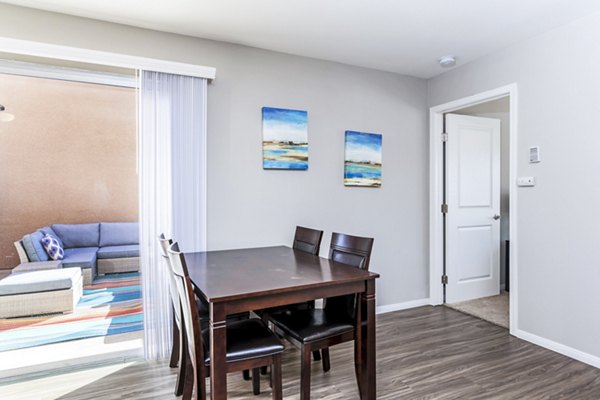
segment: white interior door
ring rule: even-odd
[[[448,134],[446,146],[446,183],[448,211],[447,215],[446,258],[446,273],[448,280],[446,291],[446,302],[451,303],[499,294],[500,265],[500,192],[501,160],[500,121],[496,119],[450,114],[446,114],[446,133]]]

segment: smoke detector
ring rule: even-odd
[[[441,67],[448,68],[454,66],[456,63],[456,59],[454,56],[448,55],[440,58],[438,61]]]

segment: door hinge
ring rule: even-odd
[[[443,285],[447,285],[448,283],[448,276],[446,275],[442,275],[441,277],[441,281]]]
[[[448,134],[444,132],[441,134],[441,138],[442,142],[447,142],[448,140]]]
[[[447,214],[448,212],[448,205],[446,204],[442,204],[441,207],[441,213],[443,214]]]

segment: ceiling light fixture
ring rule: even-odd
[[[441,67],[447,68],[452,67],[456,65],[456,59],[454,56],[448,55],[440,58],[438,61]]]
[[[0,121],[3,122],[9,122],[13,120],[14,120],[15,116],[12,114],[5,111],[5,105],[4,107],[1,103],[0,105]]]

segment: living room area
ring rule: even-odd
[[[0,379],[45,370],[49,366],[62,367],[114,358],[138,357],[141,351],[143,332],[143,312],[139,274],[139,217],[136,108],[137,84],[135,71],[81,63],[2,54],[0,58],[0,87],[3,118],[0,124],[0,173],[4,188],[0,195],[2,207],[0,241]]]

